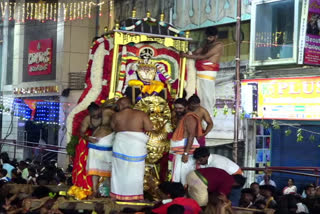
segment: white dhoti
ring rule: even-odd
[[[197,80],[197,94],[200,99],[201,103],[201,106],[205,108],[210,114],[211,115],[216,102],[215,89],[215,82],[217,74],[219,70],[219,64],[216,64],[206,60],[198,60],[197,62],[196,60]]]
[[[111,187],[111,191],[110,196],[119,200],[143,200],[143,188],[145,165],[145,160],[147,153],[146,144],[149,138],[148,136],[143,133],[139,132],[118,132],[115,136],[113,149],[112,168]]]
[[[89,143],[88,146],[89,150],[88,150],[87,171],[88,175],[95,175],[103,177],[110,177],[111,175],[112,159],[112,149],[114,136],[114,132],[102,138],[96,143]]]
[[[182,162],[182,158],[184,151],[185,146],[186,148],[187,142],[187,138],[183,138],[185,139],[179,141],[175,141],[171,140],[171,152],[172,150],[174,156],[173,159],[173,164],[172,181],[175,182],[180,182],[184,185],[186,184],[186,180],[187,174],[196,169],[196,162],[194,158],[193,157],[193,151],[200,146],[195,137],[191,150],[189,152],[188,162],[186,163]]]

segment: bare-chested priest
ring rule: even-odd
[[[214,27],[209,27],[204,31],[207,37],[207,41],[204,46],[197,49],[190,55],[185,53],[181,53],[181,56],[191,59],[195,59],[196,77],[196,82],[191,83],[195,78],[194,72],[188,72],[188,85],[186,89],[188,99],[192,94],[197,93],[201,101],[201,105],[211,114],[212,114],[215,103],[215,82],[217,74],[220,68],[219,63],[223,53],[224,48],[223,43],[218,40],[218,32],[217,28],[213,26]],[[194,87],[196,86],[196,92]],[[191,64],[188,66],[192,67]]]
[[[143,200],[143,187],[145,164],[145,160],[147,153],[146,144],[149,138],[144,132],[153,130],[153,125],[146,113],[132,109],[130,99],[125,97],[118,100],[117,105],[118,103],[119,111],[113,117],[111,125],[116,133],[115,136],[113,150],[112,168],[111,189],[111,197],[118,200],[130,201],[135,200]]]
[[[102,108],[98,105],[93,102],[88,106],[89,115],[83,120],[80,132],[81,137],[82,137],[89,142],[88,147],[89,149],[88,154],[87,167],[86,167],[88,175],[92,175],[93,187],[93,196],[98,198],[99,194],[98,189],[98,185],[100,177],[105,177],[110,181],[111,172],[112,152],[112,146],[114,134],[111,128],[111,119],[114,112],[111,108]],[[92,136],[88,136],[85,134],[89,128],[92,130]]]

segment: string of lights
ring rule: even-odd
[[[93,8],[99,8],[99,16],[103,16],[103,9],[106,7],[110,17],[112,16],[113,5],[111,0],[109,1],[101,1],[100,3],[96,3],[92,1],[79,1],[60,3],[48,3],[44,1],[40,1],[36,3],[14,2],[0,2],[0,11],[3,20],[7,15],[9,18],[9,20],[14,20],[19,23],[21,22],[23,23],[30,20],[37,20],[41,22],[52,21],[57,21],[58,12],[59,13],[63,14],[64,21],[69,21],[87,18],[92,18],[93,14],[91,13],[94,11]],[[106,3],[109,2],[109,4]]]

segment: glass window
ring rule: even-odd
[[[296,36],[298,33],[297,23],[296,12],[296,0],[282,0],[280,1],[255,1],[259,3],[253,4],[255,11],[252,15],[253,32],[251,33],[253,41],[251,48],[251,65],[266,65],[291,63],[296,61],[296,43],[297,41]]]
[[[264,128],[262,124],[257,124],[256,127],[256,167],[263,168],[270,166],[271,158],[271,140],[270,129],[266,128]],[[259,173],[257,170],[255,177],[257,182],[259,182],[259,183],[263,180],[264,172],[260,171]]]

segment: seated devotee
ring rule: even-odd
[[[266,206],[266,208],[275,209],[277,208],[277,203],[274,198],[275,191],[275,187],[271,185],[262,185],[261,187],[260,185],[260,190],[261,196],[262,194],[265,198]]]
[[[249,188],[246,188],[241,190],[241,195],[239,203],[239,207],[249,208],[253,207],[254,201],[255,201],[255,197],[254,190],[253,190]]]
[[[313,212],[315,203],[316,201],[315,192],[316,194],[315,186],[312,184],[310,184],[305,187],[305,191],[306,197],[302,199],[302,201],[308,208],[311,213]]]
[[[220,155],[214,154],[210,154],[209,149],[205,147],[201,147],[196,149],[194,153],[194,157],[196,161],[196,163],[200,165],[200,168],[204,168],[213,167],[225,170],[225,171],[231,175],[239,174],[243,174],[241,169],[236,163],[225,157]]]
[[[297,193],[297,188],[294,184],[294,180],[293,178],[289,178],[288,181],[288,186],[284,187],[283,192],[284,195],[291,194],[293,194]]]
[[[270,175],[266,174],[265,173],[264,178],[259,184],[260,186],[263,185],[270,185],[276,187],[276,183],[272,180],[271,179]]]
[[[8,175],[7,170],[3,169],[0,169],[0,180],[2,180],[8,182],[11,180],[8,176],[7,178],[7,173]]]
[[[160,186],[160,188],[164,193],[168,194],[168,197],[172,199],[172,201],[168,203],[162,205],[158,208],[152,210],[153,213],[164,214],[168,213],[168,208],[172,205],[176,205],[174,204],[180,205],[184,207],[184,214],[196,214],[201,212],[201,209],[197,202],[193,199],[185,197],[185,190],[182,184],[174,182],[170,183],[171,182],[166,182],[165,185]],[[165,186],[164,188],[162,187]]]
[[[117,103],[119,107],[119,112],[115,113],[112,119],[111,125],[112,129],[116,132],[114,140],[113,150],[112,165],[111,190],[110,196],[118,200],[144,200],[143,187],[145,167],[145,159],[147,155],[146,143],[148,142],[149,138],[144,132],[151,131],[153,130],[153,125],[147,114],[141,111],[132,109],[130,99],[125,97],[118,100]]]
[[[200,206],[206,206],[208,202],[208,193],[217,192],[221,194],[221,198],[226,202],[228,201],[227,197],[230,193],[233,188],[240,188],[246,183],[246,178],[241,175],[230,175],[225,171],[221,169],[217,168],[210,167],[208,168],[204,168],[198,169],[193,171],[187,175],[187,180],[188,192],[189,196],[197,201]]]
[[[253,182],[252,184],[251,182],[250,189],[254,190],[253,191],[255,196],[255,202],[260,200],[264,200],[264,198],[260,193],[260,188],[259,183],[255,182]]]

